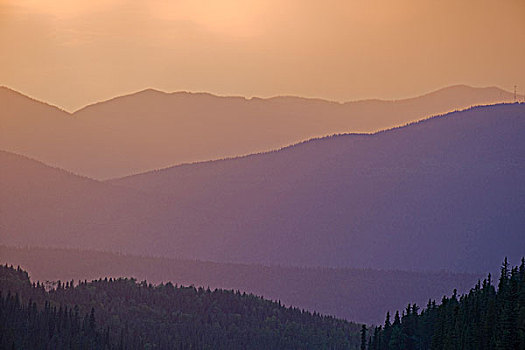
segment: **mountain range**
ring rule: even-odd
[[[485,272],[498,265],[505,255],[515,262],[523,254],[525,218],[525,187],[523,183],[525,146],[525,104],[500,104],[479,107],[435,117],[402,127],[370,134],[349,134],[315,139],[276,151],[229,159],[189,164],[103,182],[82,177],[12,153],[0,152],[2,172],[0,177],[2,244],[100,249],[136,254],[241,263],[413,270],[447,270],[459,272]]]
[[[418,97],[394,101],[369,100],[341,103],[323,100],[294,97],[256,98],[224,97],[203,93],[176,92],[168,93],[150,89],[90,105],[71,113],[33,99],[5,87],[0,88],[0,149],[24,155],[73,172],[96,179],[115,178],[179,164],[217,159],[268,151],[316,137],[349,132],[368,133],[401,125],[435,115],[476,105],[513,101],[513,94],[494,87],[478,88],[459,85],[435,91]]]

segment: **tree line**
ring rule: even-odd
[[[359,345],[359,325],[346,321],[282,305],[253,295],[230,290],[197,288],[174,285],[170,283],[155,285],[126,278],[116,279],[101,279],[89,282],[60,281],[51,287],[31,282],[26,271],[5,265],[0,267],[0,345],[1,349],[357,349]]]
[[[456,291],[449,297],[444,297],[439,304],[431,299],[423,309],[410,303],[405,310],[396,312],[393,319],[388,312],[384,324],[368,330],[366,326],[312,313],[238,291],[177,286],[170,283],[156,285],[125,278],[72,282],[58,282],[52,286],[31,282],[26,271],[10,266],[0,266],[0,349],[356,349],[367,350],[457,350],[504,350],[525,349],[525,259],[519,266],[511,267],[505,258],[498,282],[493,281],[491,275],[479,282],[466,294],[458,296]]]

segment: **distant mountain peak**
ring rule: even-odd
[[[168,94],[164,91],[153,88],[147,88],[145,89],[137,92],[134,94]]]
[[[60,167],[98,179],[114,178],[178,164],[233,157],[273,150],[313,138],[336,134],[355,133],[370,133],[395,127],[437,115],[474,106],[513,101],[513,94],[494,88],[474,88],[463,85],[458,85],[417,97],[397,101],[367,100],[341,103],[321,99],[286,96],[266,98],[234,96],[220,96],[205,92],[178,91],[169,93],[150,88],[90,105],[71,114],[34,100],[5,88],[0,91],[2,114],[2,131],[0,147],[43,160]],[[71,122],[64,123],[64,118],[72,115]]]
[[[498,92],[496,93],[506,94],[510,95],[511,93],[505,90],[495,86],[479,87],[474,87],[469,85],[463,84],[457,84],[441,88],[419,96],[439,95],[446,94],[455,93],[453,94],[462,93],[467,93],[484,92],[491,93]],[[413,98],[420,97],[417,96]]]

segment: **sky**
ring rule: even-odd
[[[63,0],[0,0],[0,84],[71,111],[97,101],[149,88],[167,91],[204,91],[222,95],[260,96],[293,95],[343,101],[371,98],[396,99],[414,96],[451,85],[496,86],[512,91],[515,84],[522,94],[525,90],[525,0],[322,0]]]

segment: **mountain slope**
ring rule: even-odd
[[[151,211],[151,200],[132,190],[119,188],[90,179],[78,176],[62,170],[50,167],[39,162],[11,153],[0,151],[0,226],[0,240],[14,244],[31,245],[85,247],[99,247],[104,246],[108,249],[118,250],[122,246],[130,247],[135,246],[145,239],[135,228],[149,216]]]
[[[455,288],[460,292],[466,292],[482,275],[457,274],[442,272],[414,272],[386,270],[309,268],[231,264],[127,255],[81,250],[30,248],[17,248],[0,246],[0,264],[6,263],[22,267],[29,272],[33,280],[46,281],[88,280],[109,277],[131,276],[140,281],[147,279],[151,283],[160,283],[170,281],[175,284],[239,290],[243,292],[252,293],[273,300],[279,300],[284,304],[346,319],[371,324],[382,323],[386,310],[394,310],[402,308],[408,303],[426,304],[429,298],[439,299]]]
[[[242,294],[233,290],[207,289],[174,285],[170,283],[155,285],[126,278],[112,279],[105,278],[89,282],[59,284],[50,291],[30,280],[26,271],[0,265],[0,331],[0,348],[107,349],[265,349],[358,349],[358,324],[293,308],[286,308],[277,302],[273,302],[251,294]]]
[[[525,186],[522,180],[525,173],[525,104],[515,104],[472,108],[405,127],[371,135],[346,135],[315,140],[274,152],[234,159],[185,165],[117,180],[110,183],[156,193],[201,210],[207,210],[207,217],[199,219],[199,215],[188,217],[184,223],[169,224],[170,238],[158,249],[160,254],[178,254],[196,258],[225,261],[311,265],[414,269],[444,269],[472,271],[486,270],[498,263],[504,255],[519,257],[525,244],[523,229],[525,225]],[[198,245],[191,235],[198,232]],[[162,215],[169,216],[170,211],[167,207]]]
[[[35,101],[6,88],[0,88],[0,105],[9,107],[0,111],[0,149],[22,154],[76,173],[99,179],[119,177],[181,163],[215,159],[266,151],[312,138],[336,133],[359,132],[370,132],[403,124],[433,115],[480,104],[512,101],[513,95],[497,88],[475,88],[464,86],[454,86],[414,98],[395,101],[368,100],[344,103],[293,97],[259,98],[221,97],[203,93],[165,93],[151,89],[88,106],[72,114]]]
[[[505,256],[515,259],[521,256],[525,242],[523,234],[525,205],[524,166],[525,104],[510,104],[475,108],[438,117],[412,125],[372,135],[345,135],[313,140],[279,151],[233,159],[185,165],[104,183],[80,178],[26,159],[0,152],[1,182],[0,242],[5,244],[74,247],[116,250],[123,252],[216,261],[292,265],[416,270],[487,271]]]

